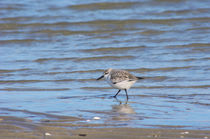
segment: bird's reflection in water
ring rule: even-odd
[[[117,102],[119,102],[119,104],[117,105],[113,105],[112,107],[112,111],[114,115],[113,114],[112,120],[125,121],[133,120],[135,116],[133,115],[136,113],[133,108],[129,105],[127,101],[125,102],[123,102],[119,100],[116,98]]]

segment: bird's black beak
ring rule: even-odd
[[[102,76],[96,79],[96,80],[100,80],[100,79],[104,78],[104,75],[102,75]]]

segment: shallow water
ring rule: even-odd
[[[0,97],[0,115],[9,115],[28,118],[38,122],[43,119],[43,115],[37,115],[26,111],[38,112],[51,114],[80,117],[93,124],[98,123],[106,124],[110,126],[129,127],[168,127],[198,129],[210,129],[210,40],[210,7],[210,1],[190,0],[192,1],[178,0],[172,1],[168,0],[130,1],[112,1],[104,0],[99,2],[94,0],[84,1],[71,1],[63,0],[41,1],[29,0],[15,1],[10,0],[0,2]],[[119,93],[118,100],[111,98],[118,90],[113,89],[104,81],[95,81],[105,69],[110,68],[125,69],[137,76],[142,76],[146,78],[138,82],[129,91],[130,98],[126,105],[124,92]],[[100,120],[92,120],[94,116],[100,117]]]

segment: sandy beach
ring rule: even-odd
[[[167,128],[109,128],[102,124],[98,125],[79,122],[79,124],[73,124],[74,122],[83,119],[73,117],[61,116],[56,117],[56,120],[52,120],[44,119],[37,123],[27,119],[9,116],[0,116],[0,138],[3,139],[61,139],[75,139],[79,138],[94,139],[108,138],[111,139],[131,139],[161,138],[169,139],[178,138],[185,138],[196,139],[201,138],[206,139],[210,138],[210,131],[204,130],[197,130],[177,129],[174,126],[173,129]]]

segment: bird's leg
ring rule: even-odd
[[[127,100],[130,98],[128,98],[127,89],[125,89]]]
[[[121,90],[118,90],[118,91],[115,95],[114,97],[116,97],[119,93]]]

